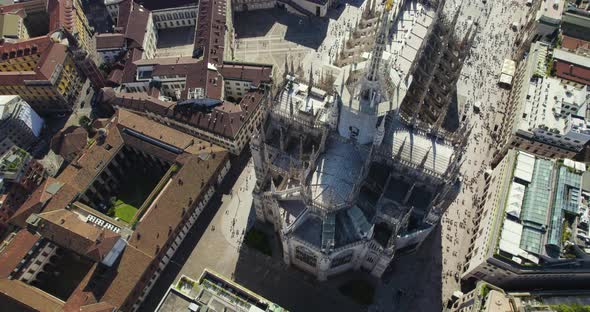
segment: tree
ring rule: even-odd
[[[91,126],[91,121],[89,117],[85,116],[81,116],[78,121],[80,126],[87,130],[88,131]]]

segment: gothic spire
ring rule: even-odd
[[[287,76],[289,72],[288,65],[288,58],[286,54],[285,57],[284,70],[283,77],[286,77]]]
[[[313,65],[314,64],[310,65],[310,73],[309,78],[308,89],[307,91],[309,97],[311,94],[311,90],[313,86]]]

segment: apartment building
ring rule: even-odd
[[[38,139],[44,126],[44,121],[19,95],[11,95],[9,96],[0,96],[0,142],[6,138],[10,139],[13,143],[22,148],[29,149]]]
[[[17,43],[10,43],[6,42],[0,46],[0,80],[4,82],[0,87],[0,95],[12,95],[17,94],[33,108],[39,115],[47,115],[53,113],[59,113],[71,111],[73,105],[80,91],[85,78],[80,70],[76,67],[73,57],[68,51],[68,46],[60,42],[56,42],[51,36],[44,36]]]
[[[520,63],[516,73],[506,113],[497,134],[499,140],[504,147],[498,151],[494,157],[493,165],[499,163],[509,149],[514,148],[538,155],[553,158],[572,158],[582,151],[590,139],[590,133],[586,117],[588,104],[590,103],[589,89],[566,83],[558,77],[550,77],[546,75],[548,54],[551,53],[547,44],[540,42],[535,42],[531,47],[528,57]]]

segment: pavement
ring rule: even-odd
[[[307,71],[312,64],[319,78],[319,69],[331,59],[335,57],[336,50],[334,46],[336,42],[341,42],[342,37],[346,34],[345,30],[354,25],[362,12],[359,1],[345,4],[339,9],[332,11],[328,19],[316,18],[308,18],[286,13],[279,9],[244,12],[235,14],[236,44],[236,51],[234,55],[237,60],[262,63],[271,63],[282,72],[287,57],[290,65],[292,60],[296,67],[300,65]]]

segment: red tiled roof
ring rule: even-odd
[[[272,65],[252,64],[232,62],[225,62],[217,69],[225,79],[234,80],[240,80],[247,81],[251,82],[254,86],[258,87],[262,83],[270,84],[272,81]]]
[[[75,19],[74,14],[75,9],[72,0],[48,0],[47,6],[47,10],[49,15],[49,31],[50,33],[55,31],[62,27],[70,32],[72,32],[74,28]]]
[[[193,5],[195,5],[199,2],[196,0],[165,0],[167,1],[159,0],[138,0],[137,2],[147,8],[151,10],[158,10],[162,9],[179,7]]]
[[[63,302],[60,300],[37,288],[18,280],[0,279],[0,302],[6,300],[19,306],[19,311],[57,312],[63,312]]]
[[[179,168],[138,223],[133,236],[114,265],[101,274],[100,280],[94,280],[96,265],[90,271],[70,297],[61,311],[104,311],[114,307],[125,310],[136,301],[153,272],[171,236],[168,231],[175,233],[188,216],[187,208],[194,208],[207,188],[216,178],[216,174],[228,158],[228,154],[224,149],[125,110],[119,110],[114,117],[106,124],[107,136],[105,143],[110,142],[114,145],[111,150],[116,150],[116,144],[131,144],[140,149],[149,153],[155,153],[153,144],[142,141],[128,135],[120,130],[128,128],[181,149],[185,151],[172,160]],[[57,183],[51,179],[37,190],[33,202],[47,202],[44,209],[39,215],[41,219],[37,230],[40,234],[62,246],[98,261],[113,245],[119,235],[84,222],[74,212],[64,209],[96,174],[109,157],[99,150],[106,150],[101,146],[94,144],[76,161],[76,167],[70,164],[57,179],[64,184],[48,199],[43,200],[47,185]],[[43,298],[26,299],[35,301]],[[40,212],[40,207],[34,212]]]
[[[590,42],[580,39],[563,35],[562,38],[562,48],[568,49],[569,50],[586,49],[590,49]]]
[[[32,213],[36,213],[40,212],[47,203],[47,202],[51,200],[54,195],[46,191],[47,187],[54,184],[59,183],[54,178],[48,177],[43,183],[36,188],[34,192],[31,193],[29,197],[18,209],[12,216],[9,222],[22,228],[26,227],[26,220]]]
[[[116,26],[122,30],[122,33],[125,33],[125,30],[127,26],[127,24],[129,20],[129,16],[132,8],[133,2],[132,0],[124,0],[118,4],[118,11],[117,24]]]
[[[137,45],[137,47],[142,47],[150,14],[151,12],[147,9],[138,4],[131,2],[131,8],[130,6],[129,16],[127,20],[127,24],[125,28],[125,37],[134,41]],[[118,6],[121,8],[122,3]]]
[[[0,5],[0,14],[12,14],[17,15],[23,18],[26,17],[26,13],[25,9],[24,4],[23,2],[19,3],[16,3],[4,5]]]
[[[61,44],[53,42],[48,36],[44,36],[28,40],[12,43],[4,42],[0,47],[0,55],[8,55],[13,51],[24,51],[24,56],[28,50],[33,55],[33,50],[40,54],[35,71],[22,71],[0,72],[0,81],[5,84],[20,85],[24,84],[25,80],[49,80],[55,69],[58,64],[63,64],[67,54],[67,47]]]
[[[71,126],[67,128],[62,130],[57,133],[52,137],[50,145],[52,150],[57,154],[63,157],[66,161],[70,162],[74,160],[85,147],[86,147],[88,134],[86,130],[81,127]]]
[[[41,237],[33,234],[26,230],[22,229],[15,235],[6,247],[0,253],[0,278],[7,278],[34,245]]]
[[[47,238],[59,245],[98,262],[102,261],[121,236],[104,228],[99,227],[81,220],[79,216],[75,213],[65,209],[60,209],[54,211],[44,212],[38,215],[43,220],[38,227],[37,230],[42,236]]]
[[[115,93],[109,88],[103,89],[111,95],[107,101],[112,105],[123,107],[141,113],[148,111],[152,113],[168,117],[186,123],[190,125],[219,135],[233,139],[238,135],[241,128],[253,115],[261,103],[264,95],[264,91],[255,91],[249,92],[243,97],[241,102],[237,104],[225,101],[221,105],[214,108],[210,113],[194,112],[183,112],[175,110],[175,103],[163,101],[152,97],[144,93]]]
[[[590,68],[575,65],[559,60],[555,60],[555,68],[556,76],[560,78],[580,83],[590,85]]]
[[[125,35],[118,33],[105,33],[96,35],[96,50],[121,49],[125,46]]]

